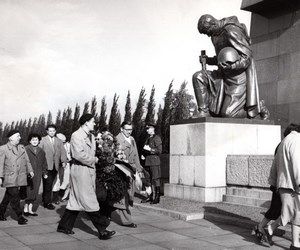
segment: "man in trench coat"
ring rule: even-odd
[[[18,225],[26,224],[28,220],[24,218],[22,214],[23,212],[20,205],[19,186],[27,186],[27,175],[30,174],[31,178],[34,176],[33,170],[28,156],[25,150],[24,146],[19,144],[21,138],[20,134],[18,130],[11,130],[7,135],[8,139],[8,143],[0,147],[0,185],[6,188],[5,194],[0,205],[0,220],[5,222],[6,218],[4,216],[6,210],[9,203],[14,211],[18,217]]]
[[[85,211],[98,231],[99,234],[98,239],[105,240],[111,238],[111,236],[115,234],[115,231],[109,231],[105,229],[110,225],[110,221],[107,217],[100,215],[100,208],[97,200],[95,184],[96,174],[95,165],[98,161],[98,159],[95,155],[96,145],[94,135],[90,133],[94,129],[95,123],[93,115],[89,114],[83,114],[79,120],[81,127],[72,134],[70,143],[71,147],[71,153],[73,160],[73,164],[71,165],[70,178],[70,194],[67,206],[65,211],[58,226],[57,231],[67,234],[75,234],[72,230],[78,214],[81,211]]]

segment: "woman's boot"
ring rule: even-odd
[[[160,187],[155,187],[155,197],[153,201],[153,202],[150,203],[152,204],[158,204],[160,201]]]
[[[28,203],[25,203],[24,206],[23,212],[24,216],[29,216]]]
[[[32,203],[29,203],[28,208],[28,212],[30,216],[38,216],[38,214],[32,211],[33,205]]]

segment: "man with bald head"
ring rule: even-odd
[[[254,118],[258,117],[262,119],[268,119],[269,113],[265,106],[263,101],[259,102],[259,95],[257,83],[256,71],[251,48],[250,47],[250,38],[248,34],[246,26],[238,20],[236,16],[227,17],[219,20],[207,14],[200,17],[198,24],[198,30],[201,34],[205,34],[210,37],[215,49],[216,55],[211,58],[204,55],[199,56],[202,64],[214,65],[218,66],[218,70],[208,71],[205,67],[200,71],[196,72],[193,76],[193,85],[198,106],[199,112],[198,117],[207,117],[211,116],[222,117],[249,118]],[[237,54],[236,58],[231,55]]]

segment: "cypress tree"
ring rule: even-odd
[[[76,103],[74,114],[72,128],[72,132],[76,131],[80,126],[79,122],[80,114],[80,105],[79,107],[78,103]]]
[[[6,144],[5,143],[7,142],[7,137],[6,139],[7,134],[11,129],[10,125],[7,123],[6,123],[3,130],[2,139],[2,143]]]
[[[45,115],[43,114],[41,115],[40,115],[37,121],[36,127],[37,125],[36,132],[38,133],[42,136],[46,134],[45,130],[46,128],[46,122]]]
[[[163,144],[162,145],[163,149],[163,153],[169,153],[169,138],[170,128],[170,124],[172,117],[173,106],[172,108],[173,100],[173,88],[172,90],[173,84],[173,80],[172,80],[165,95],[164,102],[164,106],[162,114],[161,127],[161,135]]]
[[[177,91],[174,95],[173,105],[174,107],[174,116],[171,124],[172,124],[177,120],[188,119],[190,115],[189,112],[189,110],[191,106],[191,102],[193,98],[193,96],[189,94],[186,88],[187,84],[187,82],[186,81],[181,84],[179,91]]]
[[[27,125],[25,135],[26,133],[27,138],[28,136],[31,132],[32,128],[32,118],[29,118]]]
[[[155,92],[155,88],[153,84],[152,88],[151,93],[147,107],[147,112],[145,120],[145,124],[150,123],[154,123],[155,121],[154,116],[155,118],[155,106],[156,106],[154,98]]]
[[[161,135],[161,130],[162,120],[162,116],[163,110],[161,104],[159,104],[159,107],[157,113],[157,117],[156,128],[155,130],[158,135]]]
[[[132,121],[131,106],[130,91],[128,90],[127,98],[125,108],[125,112],[124,121],[128,121],[130,122]]]
[[[37,122],[38,121],[37,117],[34,117],[33,124],[32,122],[31,132],[36,132],[37,134],[38,130],[37,132],[38,127]]]
[[[144,106],[146,101],[145,96],[146,96],[145,89],[143,86],[140,92],[136,108],[132,118],[133,129],[132,136],[135,138],[137,145],[140,145],[139,140],[140,142],[140,136],[143,130],[144,126],[144,122],[142,118],[143,118],[144,112]]]
[[[115,93],[113,101],[113,106],[112,104],[111,112],[109,120],[109,130],[113,135],[117,135],[119,133],[120,127],[120,116],[118,108],[118,100],[119,96]]]
[[[95,118],[97,111],[97,103],[96,96],[94,96],[91,101],[91,112],[90,112]]]
[[[5,144],[3,142],[3,124],[4,123],[0,122],[0,145],[1,145]]]
[[[86,102],[84,105],[84,107],[82,115],[88,113],[89,113],[89,102]]]
[[[68,108],[64,110],[63,115],[61,127],[59,131],[57,132],[60,132],[64,134],[66,136],[67,140],[71,140],[70,139],[72,132],[73,119],[72,118],[72,111],[71,107],[68,106]]]
[[[55,124],[58,129],[60,129],[62,121],[61,112],[61,110],[58,110]]]
[[[107,128],[107,113],[106,115],[107,106],[105,98],[105,96],[104,96],[101,101],[101,105],[99,121],[99,128],[97,128],[101,131],[105,128]]]
[[[47,126],[51,124],[53,124],[52,118],[52,114],[50,110],[47,116],[47,120],[46,124]]]

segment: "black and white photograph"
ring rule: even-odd
[[[27,0],[0,0],[0,154],[0,250],[50,250],[54,249],[123,250],[249,250],[269,249],[300,250],[300,69],[300,0],[294,0]]]

